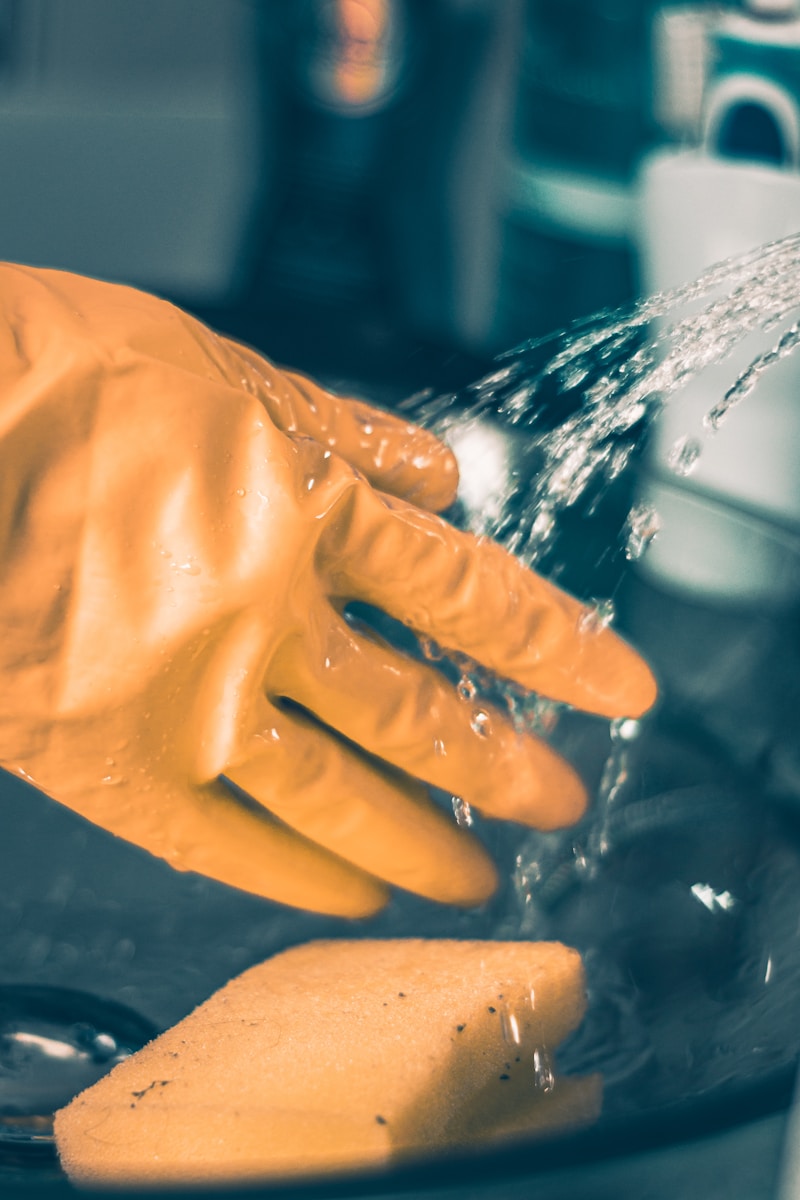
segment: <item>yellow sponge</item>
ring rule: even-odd
[[[55,1135],[62,1164],[75,1182],[95,1186],[237,1181],[383,1165],[404,1156],[464,1146],[591,1119],[600,1108],[599,1079],[553,1080],[548,1054],[580,1021],[585,1007],[583,971],[579,955],[558,943],[408,940],[315,941],[283,953],[235,978],[189,1016],[120,1065],[56,1114]]]

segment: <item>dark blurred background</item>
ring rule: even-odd
[[[699,36],[704,10],[648,0],[105,0],[0,0],[0,257],[130,282],[161,293],[273,355],[339,384],[353,381],[388,399],[423,386],[454,387],[479,373],[495,351],[638,293],[635,171],[643,153],[659,141],[694,137],[703,67]],[[676,86],[673,50],[681,38],[680,79]]]

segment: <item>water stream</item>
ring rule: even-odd
[[[612,482],[629,464],[647,428],[668,399],[709,366],[723,361],[754,331],[776,332],[772,348],[757,354],[706,413],[705,429],[717,432],[737,405],[753,391],[762,375],[794,350],[800,340],[800,322],[780,328],[800,307],[800,235],[794,235],[708,269],[697,280],[643,300],[628,309],[598,314],[563,331],[522,344],[500,356],[496,369],[461,392],[442,396],[421,395],[406,403],[405,411],[458,447],[476,426],[486,422],[525,438],[528,470],[517,475],[484,511],[470,513],[471,527],[498,540],[530,566],[539,565],[550,545],[560,516],[584,497],[589,489]],[[657,531],[657,514],[635,509],[629,517],[629,557],[638,558]],[[676,475],[687,475],[696,467],[702,448],[688,433],[676,440],[669,460]]]
[[[581,1032],[564,1058],[574,1070],[601,1069],[606,1077],[606,1111],[626,1113],[733,1086],[791,1066],[800,1050],[792,1014],[800,982],[800,859],[782,822],[764,814],[756,778],[659,727],[659,718],[611,723],[604,739],[563,707],[504,685],[462,662],[460,691],[477,712],[485,702],[504,705],[517,727],[547,738],[579,757],[591,743],[597,762],[591,815],[575,831],[517,836],[514,876],[500,935],[562,938],[584,951],[593,1001]],[[761,335],[761,346],[711,402],[703,420],[704,438],[713,437],[756,388],[762,375],[795,350],[800,339],[800,234],[713,267],[692,283],[577,323],[566,331],[522,344],[499,358],[495,370],[456,395],[414,397],[404,408],[413,419],[434,429],[452,445],[467,473],[487,477],[465,480],[460,519],[467,528],[495,539],[530,566],[558,579],[561,572],[559,530],[575,509],[590,517],[638,461],[654,421],[671,398],[708,367],[723,362],[752,335]],[[660,514],[631,487],[613,552],[630,564],[641,558],[661,530]],[[697,469],[704,443],[689,430],[675,438],[665,462],[679,481]],[[579,633],[585,637],[615,621],[615,598],[593,594]],[[454,797],[455,818],[462,824],[481,822]]]

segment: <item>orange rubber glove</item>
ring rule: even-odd
[[[517,735],[498,712],[481,736],[471,728],[471,711],[439,673],[354,630],[341,614],[347,601],[365,600],[447,647],[462,651],[521,684],[603,715],[638,715],[654,698],[654,683],[644,663],[611,632],[579,636],[580,605],[522,567],[499,547],[453,529],[430,512],[452,501],[458,475],[450,452],[428,434],[355,401],[340,399],[212,332],[174,307],[137,291],[56,272],[0,267],[0,762],[91,821],[174,864],[289,904],[351,916],[368,914],[385,903],[388,882],[449,903],[476,904],[492,892],[496,875],[482,847],[429,800],[424,782],[446,789],[488,813],[548,828],[575,820],[585,806],[584,790],[572,770],[541,742]]]

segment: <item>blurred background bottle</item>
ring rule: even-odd
[[[316,315],[321,326],[357,328],[364,356],[391,354],[397,336],[471,350],[479,346],[495,272],[496,177],[515,75],[519,0],[498,4],[493,0],[302,0],[288,7],[262,6],[259,15],[279,97],[278,173],[256,245],[256,276],[249,300],[267,313]]]
[[[572,319],[631,299],[637,291],[634,172],[640,156],[656,137],[651,92],[651,27],[656,4],[650,0],[526,0],[512,136],[498,194],[502,225],[497,307],[489,332],[497,347],[556,329]]]
[[[366,362],[370,374],[401,372],[413,355],[432,365],[431,347],[465,356],[464,370],[479,366],[495,349],[636,294],[637,286],[631,181],[636,159],[657,136],[651,97],[651,28],[656,0],[293,0],[292,5],[246,0],[0,0],[0,149],[6,169],[0,205],[0,256],[83,271],[159,290],[246,337],[324,367],[327,357]]]

